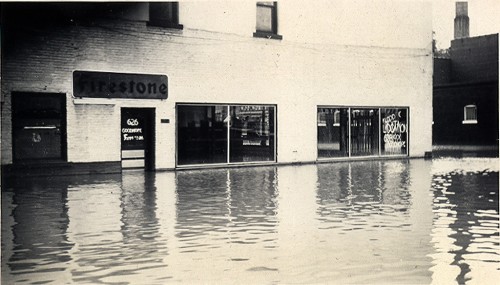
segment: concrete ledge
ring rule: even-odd
[[[18,177],[41,176],[60,176],[69,175],[92,174],[100,174],[121,173],[121,161],[114,161],[112,162],[97,162],[81,163],[61,162],[41,163],[19,164],[2,165],[2,179],[8,177]]]
[[[371,157],[367,156],[361,157],[339,158],[329,158],[310,161],[284,162],[266,162],[260,163],[238,164],[221,164],[201,165],[180,167],[176,168],[160,169],[156,169],[156,171],[185,171],[196,170],[219,169],[241,168],[254,167],[270,167],[306,165],[317,164],[328,164],[339,163],[352,162],[375,161],[382,161],[399,160],[403,161],[411,159],[420,159],[424,158],[424,155],[420,156],[411,156],[413,157],[403,155],[399,156],[375,156]]]
[[[462,157],[499,157],[499,145],[433,145],[433,158],[446,157],[457,157],[461,158]]]

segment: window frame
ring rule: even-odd
[[[262,1],[258,1],[256,4],[256,10],[259,7],[265,7],[271,9],[271,32],[258,30],[256,24],[256,32],[252,33],[254,37],[280,40],[284,37],[278,34],[278,5],[277,1],[272,1],[273,5],[270,5]],[[257,16],[257,10],[256,11],[256,18]]]
[[[335,105],[316,105],[316,113],[320,109],[347,109],[348,115],[348,119],[347,123],[348,129],[347,138],[348,152],[346,156],[337,156],[333,157],[320,156],[319,149],[319,140],[317,140],[317,161],[321,161],[364,158],[370,158],[401,157],[410,157],[410,106],[357,106]],[[378,110],[378,125],[379,123],[378,138],[379,141],[377,146],[378,150],[377,152],[371,155],[357,155],[353,154],[352,145],[353,138],[352,125],[353,120],[352,115],[353,110],[370,110]],[[383,134],[382,110],[397,109],[405,110],[406,121],[405,124],[405,130],[406,134],[405,141],[406,142],[405,153],[395,153],[393,154],[384,152],[382,145],[384,141]],[[317,127],[322,126],[319,114],[317,116]]]
[[[179,23],[179,2],[175,1],[177,2],[149,2],[149,19],[147,23],[148,26],[152,26],[166,28],[183,30],[183,25]],[[151,18],[151,14],[152,4],[155,5],[170,5],[168,9],[172,9],[172,18],[170,19],[166,18],[164,19],[159,18],[153,19]]]
[[[471,104],[464,106],[464,110],[463,108],[464,114],[464,119],[462,122],[462,124],[478,124],[477,109],[477,105],[473,104]],[[469,109],[473,110],[474,117],[473,115],[472,117],[474,118],[469,118],[467,110]]]
[[[59,93],[49,92],[51,93],[39,92],[14,91],[11,93],[12,99],[11,103],[12,111],[12,127],[11,131],[12,139],[12,156],[14,164],[48,162],[56,161],[57,162],[67,162],[67,118],[66,93]],[[16,107],[26,102],[31,97],[50,98],[54,98],[59,101],[60,107],[60,113],[57,115],[50,118],[51,119],[58,119],[60,122],[60,154],[56,157],[52,157],[36,158],[32,157],[22,158],[17,155],[17,151],[21,146],[15,141],[20,132],[19,128],[22,124],[21,121],[27,118],[35,120],[39,120],[46,119],[45,115],[23,114]],[[43,125],[39,128],[46,129]],[[37,110],[45,110],[47,109],[41,108]]]
[[[277,146],[278,148],[277,137],[278,124],[277,119],[278,105],[270,103],[251,103],[247,104],[243,103],[204,103],[182,102],[178,102],[175,107],[176,119],[176,141],[175,160],[177,169],[197,167],[204,168],[204,167],[221,166],[246,165],[258,165],[273,164],[277,163],[278,155]],[[179,131],[180,133],[179,124],[179,106],[192,107],[212,107],[217,106],[224,107],[227,111],[225,122],[226,126],[227,150],[225,162],[194,163],[179,163]],[[240,107],[242,106],[268,107],[273,109],[273,115],[272,119],[274,123],[273,128],[269,130],[273,137],[273,155],[272,160],[240,161],[231,161],[231,131],[232,121],[230,113],[232,107]]]

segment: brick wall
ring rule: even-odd
[[[10,97],[12,91],[65,93],[67,97],[67,125],[68,158],[69,162],[114,161],[120,160],[120,107],[156,107],[156,168],[171,168],[175,166],[175,103],[244,103],[277,105],[278,149],[278,162],[316,161],[316,106],[322,105],[365,106],[410,106],[410,156],[420,156],[431,150],[432,76],[431,33],[429,28],[428,47],[373,47],[324,43],[308,44],[295,41],[278,41],[251,37],[252,31],[246,35],[215,32],[191,29],[186,23],[183,32],[148,26],[143,22],[98,20],[84,25],[65,25],[53,24],[49,27],[29,27],[16,30],[15,34],[7,34],[4,56],[2,91],[6,101],[2,106],[2,164],[12,163],[12,145],[10,115]],[[165,100],[91,100],[92,104],[72,98],[72,74],[73,70],[80,70],[153,74],[166,74],[169,78],[169,98]],[[161,124],[160,119],[170,119],[170,124]]]
[[[498,54],[499,50],[498,39],[498,34],[490,35],[468,38],[458,39],[451,42],[450,54],[451,58],[452,80],[456,82],[485,81],[498,80]]]
[[[434,96],[433,100],[434,110],[433,139],[433,144],[494,145],[498,145],[498,132],[499,128],[498,117],[498,82],[492,83],[482,83],[465,85],[447,86],[440,87],[434,90]],[[463,124],[464,116],[464,107],[467,105],[476,105],[477,109],[477,124]]]

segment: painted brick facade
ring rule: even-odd
[[[184,30],[174,30],[150,26],[137,15],[136,20],[124,19],[95,19],[86,23],[68,24],[58,23],[36,27],[27,25],[5,35],[4,59],[2,77],[2,164],[12,164],[11,93],[16,91],[66,94],[67,122],[67,162],[120,161],[120,107],[148,107],[156,109],[156,169],[170,169],[175,167],[176,139],[175,103],[212,103],[275,104],[277,108],[277,163],[317,161],[317,125],[316,109],[318,105],[387,107],[392,106],[410,107],[410,157],[419,157],[431,150],[432,86],[432,68],[430,11],[424,3],[372,2],[368,5],[347,1],[334,4],[327,1],[315,3],[311,9],[302,9],[294,1],[280,3],[279,18],[282,41],[251,37],[255,27],[255,4],[246,2],[194,3],[180,3],[179,14]],[[169,79],[169,98],[164,100],[97,99],[93,100],[73,98],[72,74],[74,70],[150,74],[167,74]],[[374,12],[373,7],[381,11],[390,8],[395,17],[375,24],[368,20],[354,21]],[[313,15],[326,8],[333,14],[321,14],[326,24]],[[170,119],[170,124],[161,123],[160,119]],[[358,31],[359,35],[353,37],[351,30]],[[420,17],[405,18],[413,13]],[[144,7],[139,5],[137,9],[144,12]],[[385,31],[394,27],[394,33]]]
[[[499,49],[498,34],[489,35],[467,38],[456,39],[451,42],[450,59],[434,59],[434,79],[433,104],[434,110],[433,143],[437,145],[481,145],[498,146],[498,130],[499,126],[498,113],[498,69]],[[474,105],[477,110],[477,122],[472,123],[464,123],[464,107]]]

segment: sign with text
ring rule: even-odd
[[[138,114],[129,113],[129,112],[122,113],[121,131],[122,145],[122,149],[130,150],[133,149],[144,149],[145,145],[144,121],[142,117]]]
[[[139,99],[168,99],[168,79],[166,75],[131,74],[125,73],[91,72],[85,71],[73,71],[73,91],[74,97],[89,98],[116,98]]]
[[[408,132],[407,111],[406,109],[382,109],[382,148],[384,154],[406,154],[407,150],[407,136]]]

